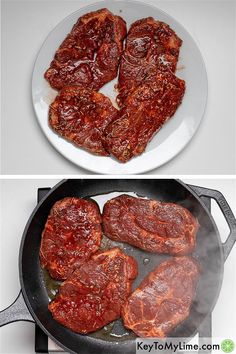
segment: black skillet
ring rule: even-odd
[[[135,337],[124,329],[121,321],[117,321],[110,332],[106,334],[101,331],[94,335],[79,335],[62,326],[53,319],[48,309],[48,295],[39,261],[39,250],[42,230],[52,205],[58,200],[67,196],[87,197],[114,192],[134,192],[141,196],[165,201],[178,203],[188,208],[198,219],[201,226],[197,236],[197,245],[194,254],[201,264],[202,271],[195,299],[192,305],[189,317],[172,332],[170,336],[183,337],[191,337],[195,335],[206,317],[210,314],[214,307],[218,297],[222,283],[224,263],[236,239],[236,220],[228,204],[222,194],[218,191],[187,185],[178,180],[158,179],[101,179],[97,180],[91,179],[84,180],[65,180],[56,185],[41,201],[34,210],[25,228],[20,248],[19,261],[20,280],[22,289],[16,301],[9,307],[0,313],[0,326],[16,321],[22,320],[36,322],[49,337],[65,350],[72,353],[95,354],[127,354],[135,353]],[[134,284],[134,288],[138,285],[143,277],[168,256],[148,253],[121,243],[118,245],[138,260],[139,274]],[[230,233],[225,243],[221,243],[219,232],[211,215],[201,200],[202,195],[215,199],[222,211],[230,229]],[[112,241],[108,246],[113,246]]]

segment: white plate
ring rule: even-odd
[[[167,14],[155,7],[141,2],[126,0],[121,0],[113,1],[105,0],[82,8],[73,13],[58,24],[48,36],[41,48],[35,63],[32,81],[32,89],[33,103],[39,124],[50,142],[58,151],[68,159],[77,165],[94,172],[104,174],[135,174],[145,172],[160,166],[168,161],[178,154],[187,144],[191,140],[199,125],[204,113],[207,97],[207,78],[205,66],[200,52],[196,44],[188,32],[177,21]],[[52,89],[44,78],[44,73],[49,66],[56,50],[62,41],[71,30],[72,27],[80,16],[91,11],[97,10],[105,7],[115,14],[122,16],[127,23],[127,28],[129,28],[130,24],[138,19],[151,16],[158,20],[166,22],[171,28],[175,30],[178,36],[183,40],[178,65],[177,75],[186,81],[186,92],[182,103],[175,114],[163,127],[155,136],[148,145],[145,153],[135,158],[124,164],[117,161],[113,158],[96,156],[76,147],[72,144],[61,138],[50,129],[48,125],[48,111],[49,105],[56,95],[56,91]],[[113,100],[115,96],[114,84],[116,79],[102,87],[101,92],[108,96]]]

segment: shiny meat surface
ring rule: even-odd
[[[192,252],[196,243],[196,236],[199,226],[198,222],[192,214],[188,210],[177,204],[160,202],[154,200],[137,198],[126,195],[121,195],[106,202],[103,211],[103,229],[106,236],[113,240],[120,242],[125,242],[149,252],[176,255],[185,255]]]
[[[159,70],[154,78],[148,79],[131,92],[127,98],[119,114],[119,118],[107,126],[105,130],[103,144],[106,150],[116,157],[121,162],[126,162],[135,156],[139,155],[144,152],[148,143],[154,135],[162,126],[176,111],[182,100],[185,90],[185,82],[177,77],[171,72],[164,72]]]
[[[126,35],[126,25],[123,19],[114,15],[106,9],[102,9],[95,12],[88,13],[80,18],[57,51],[49,69],[45,72],[45,77],[53,88],[62,90],[50,106],[49,115],[49,125],[57,134],[73,143],[77,146],[97,155],[105,156],[112,155],[121,162],[125,163],[144,152],[148,143],[168,119],[173,116],[182,101],[185,91],[185,82],[174,75],[182,41],[167,24],[155,20],[151,17],[140,19],[131,25],[126,41],[125,49],[122,55],[123,41]],[[109,98],[96,92],[106,83],[116,77],[119,63],[120,67],[117,87],[119,92],[117,99],[120,109],[119,111],[113,106]]]
[[[102,155],[110,155],[104,148],[102,142],[103,131],[109,123],[116,119],[118,113],[108,98],[101,93],[76,86],[68,86],[63,88],[54,101],[50,106],[49,113],[49,124],[54,131],[60,136],[65,138],[76,145],[85,149],[95,154]]]
[[[87,88],[98,90],[106,83],[110,81],[116,77],[120,58],[123,47],[123,40],[126,35],[126,25],[124,20],[118,16],[114,16],[111,12],[106,9],[101,9],[97,11],[89,13],[79,18],[72,30],[67,36],[56,52],[53,60],[50,65],[50,68],[46,71],[45,76],[52,88],[59,89],[67,85],[81,85]]]
[[[84,334],[96,331],[112,321],[120,317],[121,309],[131,290],[132,281],[137,276],[137,265],[135,260],[131,257],[126,255],[118,248],[114,248],[104,252],[98,253],[92,256],[90,260],[81,267],[76,269],[64,283],[60,286],[59,295],[49,305],[49,309],[56,320],[73,331]]]
[[[170,27],[165,23],[154,20],[151,16],[137,21],[132,24],[128,32],[125,48],[121,60],[118,83],[119,94],[117,98],[118,103],[121,107],[132,90],[149,78],[155,78],[157,69],[158,70],[175,72],[179,54],[179,52],[182,41]]]
[[[97,205],[93,202],[89,200],[68,197],[56,202],[52,208],[46,222],[42,235],[40,250],[40,259],[42,267],[48,270],[52,278],[61,280],[66,279],[71,272],[90,258],[91,254],[95,253],[98,249],[100,245],[102,233],[101,230],[101,216]]]
[[[122,315],[125,327],[129,328],[141,337],[166,337],[175,327],[186,319],[189,315],[191,305],[195,295],[197,282],[199,275],[199,267],[196,261],[191,257],[186,256],[184,257],[174,257],[162,263],[144,279],[138,288],[130,295],[122,309]]]

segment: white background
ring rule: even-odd
[[[14,301],[20,289],[18,273],[18,255],[21,238],[25,225],[36,203],[37,191],[37,187],[48,187],[56,184],[58,180],[30,180],[4,180],[0,181],[1,194],[0,199],[0,207],[1,243],[0,248],[1,252],[0,256],[1,262],[0,275],[1,293],[0,310],[5,308]],[[236,325],[236,305],[235,301],[236,293],[236,286],[235,282],[236,272],[236,244],[225,265],[224,275],[222,289],[216,306],[213,312],[213,336],[234,338]],[[4,354],[12,353],[17,354],[26,353],[34,353],[34,324],[23,322],[18,322],[5,326],[0,329],[0,352]],[[202,179],[193,179],[189,180],[183,179],[188,183],[220,190],[226,198],[235,215],[236,213],[236,180]],[[228,233],[228,228],[218,208],[213,204],[213,212],[223,240],[225,240]]]
[[[2,158],[2,174],[81,174],[86,172],[68,161],[57,152],[46,139],[38,126],[31,102],[31,76],[35,59],[42,44],[49,32],[65,17],[80,7],[93,2],[89,0],[63,1],[56,0],[34,1],[8,1],[2,1],[2,130],[1,152]],[[236,167],[235,152],[236,148],[235,137],[235,82],[235,1],[162,1],[148,0],[149,3],[154,4],[171,15],[187,29],[195,40],[205,60],[209,82],[209,91],[208,104],[204,119],[197,133],[186,149],[171,161],[157,170],[150,173],[177,174],[236,174]]]

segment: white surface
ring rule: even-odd
[[[30,91],[31,74],[37,53],[48,33],[64,18],[81,7],[95,1],[59,1],[55,0],[43,1],[11,1],[3,1],[2,12],[2,27],[3,31],[2,50],[2,63],[3,67],[2,76],[2,138],[1,142],[2,166],[2,173],[7,174],[64,174],[85,173],[85,171],[69,162],[54,150],[42,133],[36,121],[31,102]],[[232,174],[236,173],[235,144],[235,109],[234,105],[235,91],[234,79],[235,75],[235,1],[162,1],[148,0],[147,3],[154,4],[172,16],[188,30],[195,40],[203,55],[206,65],[209,82],[209,93],[207,109],[204,119],[197,133],[188,146],[173,160],[151,173],[176,174]]]
[[[38,187],[45,187],[52,186],[58,181],[54,180],[30,180],[2,180],[0,183],[1,191],[0,202],[1,232],[0,237],[1,243],[0,247],[1,253],[0,257],[1,261],[0,275],[1,283],[1,294],[0,311],[14,301],[20,289],[18,274],[18,254],[21,237],[24,227],[36,203],[36,192]],[[226,263],[222,288],[217,304],[213,312],[213,336],[224,337],[233,337],[236,326],[236,305],[235,301],[236,291],[236,285],[234,280],[236,275],[236,247],[234,247]],[[5,354],[34,353],[34,325],[29,323],[20,322],[8,325],[0,329],[0,353]],[[236,179],[232,180],[192,179],[190,180],[183,180],[188,183],[220,190],[226,198],[235,214],[236,214]],[[228,230],[219,210],[214,207],[213,212],[218,221],[218,226],[224,238]]]
[[[61,22],[49,35],[41,48],[35,64],[32,82],[32,89],[33,103],[39,124],[48,139],[57,150],[68,159],[77,165],[100,174],[127,174],[142,173],[153,169],[162,165],[177,155],[188,143],[195,133],[201,121],[205,109],[207,97],[207,79],[205,66],[201,54],[194,41],[187,31],[175,20],[167,14],[161,11],[157,8],[142,2],[122,0],[112,1],[107,0],[91,5],[87,6],[75,12]],[[144,18],[151,15],[155,18],[168,24],[177,34],[183,41],[180,53],[180,59],[177,67],[182,68],[176,72],[179,77],[185,80],[187,89],[182,103],[173,116],[154,137],[144,153],[124,164],[111,157],[106,157],[96,156],[88,152],[78,148],[73,144],[60,137],[52,131],[48,124],[48,112],[49,104],[55,99],[56,91],[52,89],[44,78],[44,74],[48,67],[58,47],[76,22],[79,17],[89,12],[98,10],[102,8],[106,8],[116,15],[122,15],[127,24],[127,29],[133,23],[140,18],[140,13]],[[116,94],[114,87],[117,83],[117,78],[103,87],[100,91],[115,102]]]

